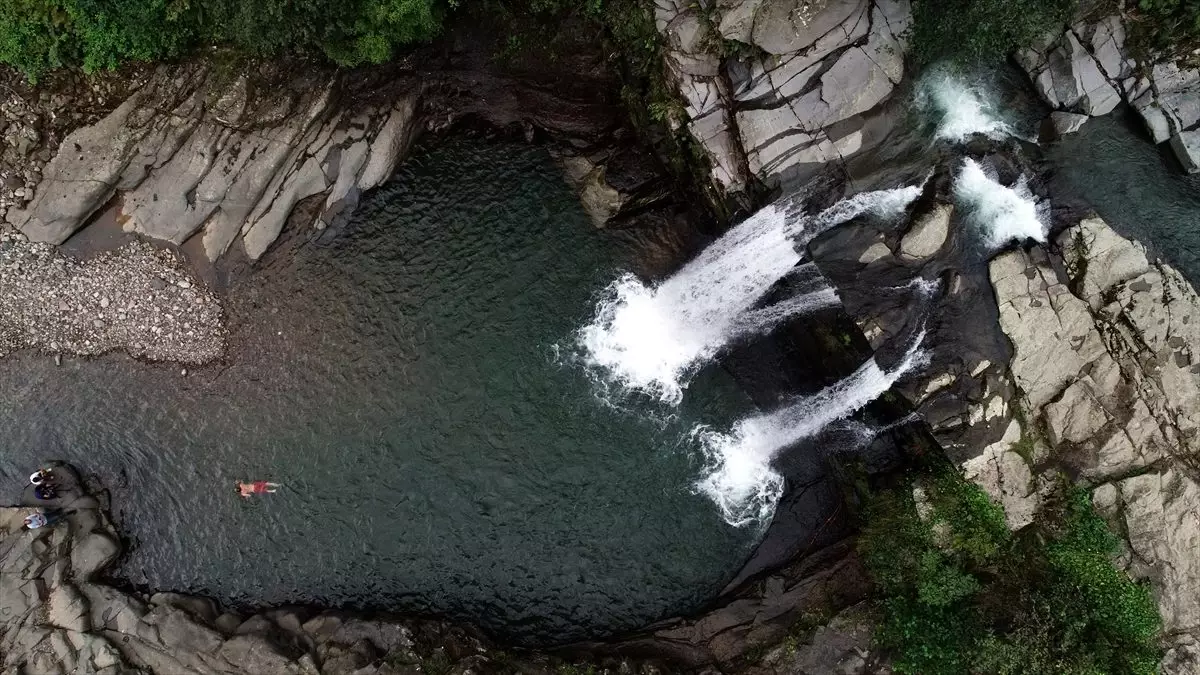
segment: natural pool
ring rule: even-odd
[[[593,307],[593,297],[628,261],[629,252],[591,225],[544,150],[475,140],[448,142],[409,161],[389,184],[371,195],[344,232],[232,288],[233,346],[227,362],[181,376],[179,367],[141,364],[119,355],[90,361],[24,354],[0,362],[0,477],[14,497],[32,466],[47,458],[65,458],[112,486],[119,524],[133,544],[117,574],[137,586],[202,593],[239,605],[304,603],[437,613],[482,624],[512,640],[547,643],[627,628],[704,603],[739,568],[760,533],[725,525],[711,502],[691,489],[702,468],[683,438],[698,421],[723,425],[751,408],[747,399],[721,371],[711,368],[694,382],[684,405],[668,414],[629,401],[620,409],[601,403],[594,384],[562,351]],[[234,480],[260,478],[283,483],[280,494],[248,502],[235,496]]]

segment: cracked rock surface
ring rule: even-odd
[[[1037,439],[1042,460],[1067,466],[1095,490],[1096,505],[1126,542],[1125,565],[1132,576],[1151,581],[1172,651],[1163,666],[1166,673],[1200,631],[1200,569],[1195,552],[1200,543],[1200,483],[1194,466],[1200,442],[1200,296],[1174,268],[1149,258],[1144,247],[1117,234],[1099,218],[1089,218],[1063,232],[1056,243],[1064,264],[1056,267],[1042,250],[1009,252],[992,261],[990,270],[1000,312],[1000,326],[1013,345],[1012,375],[1022,394],[1018,401],[1029,426],[1023,432]],[[999,496],[1009,515],[1037,508],[1036,491],[1017,501],[1006,486]],[[1008,475],[1024,474],[1020,466]]]
[[[838,162],[878,142],[882,135],[871,125],[904,76],[905,33],[912,17],[907,0],[770,0],[709,2],[706,9],[683,0],[656,0],[655,9],[656,25],[667,41],[666,66],[686,103],[687,127],[712,162],[712,181],[724,191],[739,192],[758,179],[769,184],[801,181],[831,162]],[[721,57],[721,44],[731,42],[742,45],[737,56]]]
[[[1042,98],[1057,111],[1093,116],[1108,114],[1122,101],[1133,107],[1142,118],[1155,143],[1167,142],[1186,170],[1192,173],[1200,171],[1200,70],[1181,66],[1167,56],[1156,62],[1140,63],[1132,57],[1126,42],[1126,18],[1112,14],[1097,21],[1080,21],[1048,34],[1039,42],[1020,52],[1017,60],[1030,77]],[[1082,123],[1076,120],[1071,122],[1075,129]]]
[[[1003,252],[979,269],[955,256],[955,244],[966,232],[962,220],[952,215],[946,245],[926,259],[903,254],[904,225],[850,224],[811,246],[814,260],[842,296],[847,310],[877,346],[896,335],[923,302],[879,292],[931,271],[945,280],[928,315],[930,366],[901,387],[950,457],[1003,508],[1012,530],[1031,524],[1062,473],[1093,490],[1095,506],[1125,542],[1119,563],[1135,578],[1149,580],[1164,623],[1163,674],[1195,673],[1200,657],[1200,470],[1200,295],[1176,269],[1149,256],[1144,246],[1122,236],[1096,216],[1074,221],[1051,242]],[[910,215],[910,222],[921,222],[942,208],[934,198]],[[997,339],[999,348],[984,348]]]
[[[0,230],[0,357],[18,349],[36,348],[47,352],[94,356],[119,349],[139,358],[201,365],[221,357],[227,336],[220,300],[188,271],[183,261],[175,254],[139,241],[83,261],[66,256],[52,245],[29,242],[17,232]]]

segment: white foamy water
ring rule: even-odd
[[[592,366],[599,366],[621,385],[657,396],[668,402],[676,403],[682,398],[682,389],[697,364],[711,359],[734,333],[737,320],[754,306],[773,284],[800,261],[789,233],[802,229],[800,223],[791,223],[783,210],[773,204],[759,211],[705,249],[697,258],[656,287],[648,286],[632,275],[624,275],[608,288],[591,323],[580,330],[579,341]]]
[[[1014,129],[1002,119],[999,113],[990,103],[990,92],[981,84],[973,84],[960,77],[944,72],[936,72],[924,78],[919,89],[918,100],[920,106],[935,113],[939,118],[936,134],[937,138],[954,142],[965,142],[971,135],[980,134],[999,141],[1015,134]]]
[[[760,309],[750,311],[739,317],[735,323],[734,336],[760,334],[789,317],[796,316],[839,305],[840,299],[835,289],[827,287],[814,292],[802,294]]]
[[[625,388],[653,395],[668,403],[678,403],[691,376],[736,337],[764,333],[791,316],[831,306],[839,301],[831,289],[818,289],[764,308],[756,307],[770,288],[800,263],[800,250],[819,233],[864,214],[890,218],[898,214],[922,192],[919,186],[857,194],[814,216],[805,216],[779,203],[767,206],[714,242],[674,275],[655,286],[646,285],[632,275],[624,275],[608,287],[599,302],[595,316],[576,336],[588,365],[602,371],[609,380]]]
[[[707,476],[697,483],[696,488],[715,502],[728,524],[738,526],[764,521],[772,516],[784,486],[784,479],[770,465],[779,451],[819,432],[828,425],[848,417],[891,388],[901,377],[920,365],[924,357],[920,347],[925,335],[922,330],[899,365],[885,372],[873,358],[848,377],[814,395],[802,398],[778,410],[739,421],[727,434],[700,427],[694,433],[705,456]]]
[[[986,246],[993,249],[999,248],[1014,240],[1022,241],[1029,237],[1040,242],[1045,240],[1047,228],[1045,206],[1038,203],[1023,177],[1012,187],[1002,185],[973,159],[966,158],[954,184],[953,190],[955,200],[967,210],[972,220],[983,232]]]

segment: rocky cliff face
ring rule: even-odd
[[[1029,525],[1060,474],[1094,489],[1095,504],[1127,544],[1122,563],[1134,578],[1150,580],[1162,615],[1168,653],[1163,672],[1192,673],[1198,665],[1200,571],[1193,552],[1200,541],[1200,491],[1195,472],[1200,406],[1200,296],[1174,268],[1149,258],[1144,247],[1119,235],[1097,217],[1086,218],[1063,230],[1052,243],[1004,253],[984,265],[955,257],[968,228],[963,215],[936,201],[904,231],[876,234],[855,227],[816,243],[813,255],[847,297],[847,308],[865,331],[881,340],[912,313],[861,294],[858,278],[899,280],[940,270],[946,287],[929,312],[931,367],[903,387],[948,453],[1003,507],[1012,530]],[[917,242],[925,255],[913,255]]]
[[[1018,62],[1029,75],[1042,98],[1055,110],[1054,125],[1060,133],[1076,130],[1088,117],[1108,114],[1122,102],[1132,106],[1141,117],[1155,143],[1167,143],[1188,173],[1200,172],[1200,70],[1184,66],[1172,59],[1140,61],[1134,57],[1128,44],[1126,19],[1119,15],[1111,15],[1098,20],[1081,20],[1067,27],[1049,32],[1041,41],[1018,54]]]
[[[820,170],[879,142],[888,125],[885,105],[904,76],[904,34],[912,17],[907,0],[708,0],[698,3],[675,0],[656,0],[656,23],[667,44],[666,58],[668,71],[686,102],[688,130],[710,158],[713,183],[725,192],[740,192],[753,182],[796,185]]]
[[[992,261],[990,272],[1000,306],[1001,326],[1013,345],[1012,371],[1029,427],[1022,432],[1035,438],[1034,470],[1058,465],[1095,489],[1096,506],[1125,538],[1127,549],[1124,563],[1133,576],[1152,581],[1171,651],[1168,672],[1192,672],[1200,657],[1195,645],[1200,628],[1200,567],[1193,552],[1200,543],[1200,490],[1194,470],[1200,418],[1200,328],[1200,299],[1191,285],[1171,266],[1148,259],[1143,247],[1116,234],[1102,221],[1092,218],[1062,232],[1057,242],[1063,264],[1056,272],[1053,260],[1038,253],[1012,252]],[[1000,480],[991,486],[996,493],[1011,492]]]

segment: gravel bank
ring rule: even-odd
[[[49,352],[91,356],[117,350],[151,360],[200,365],[222,356],[226,340],[224,314],[219,300],[188,272],[176,254],[138,242],[82,262],[64,255],[51,245],[31,243],[10,229],[0,229],[0,357],[19,349],[36,348]]]

